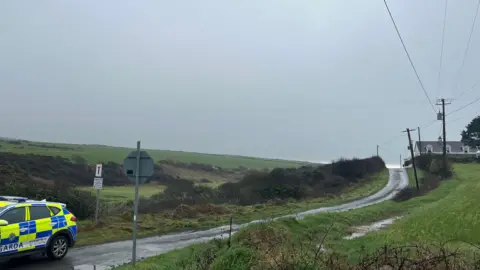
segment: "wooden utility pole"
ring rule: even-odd
[[[443,171],[444,175],[442,176],[446,177],[447,173],[447,152],[446,141],[447,143],[446,136],[446,124],[445,109],[445,105],[451,104],[451,102],[447,101],[443,98],[438,100],[437,101],[436,105],[441,105],[442,107],[442,115],[441,119],[443,123],[443,148]]]
[[[414,174],[416,182],[416,186],[418,192],[419,189],[418,178],[416,169],[415,158],[412,145],[411,137],[410,133],[411,131],[415,131],[415,129],[411,129],[407,128],[406,131],[404,131],[402,132],[407,132],[408,136],[409,144],[409,148],[411,155],[411,162],[414,170]]]
[[[418,135],[418,140],[419,154],[422,155],[422,144],[421,140],[420,127],[417,127]]]

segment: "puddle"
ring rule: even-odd
[[[356,238],[361,237],[370,232],[374,232],[386,227],[389,225],[391,225],[394,221],[399,219],[403,217],[400,216],[378,221],[369,225],[354,227],[355,232],[348,236],[344,237],[344,239],[350,240]]]
[[[323,246],[325,245],[321,245],[319,244],[315,246],[317,247],[315,248],[319,249],[320,252],[324,252],[322,253],[329,251]]]

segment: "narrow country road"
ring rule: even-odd
[[[52,262],[45,259],[35,258],[28,260],[15,261],[11,262],[7,265],[0,265],[0,269],[61,269],[92,270],[94,265],[96,265],[96,270],[108,269],[112,266],[119,265],[130,261],[132,248],[132,241],[124,241],[72,249],[63,260]],[[206,242],[215,238],[223,238],[227,236],[228,232],[228,225],[207,230],[194,232],[189,232],[146,238],[137,240],[137,258],[139,259],[157,255],[179,248],[185,247],[194,243]],[[380,191],[368,197],[351,202],[336,206],[315,209],[291,215],[279,217],[274,219],[289,217],[295,217],[300,220],[306,216],[324,212],[335,212],[346,211],[367,206],[391,199],[400,190],[408,186],[408,176],[405,169],[389,169],[389,180],[387,185]],[[264,222],[268,220],[257,220],[245,224],[237,225],[233,225],[233,232],[237,232],[240,229],[253,223]]]

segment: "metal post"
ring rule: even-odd
[[[96,194],[96,205],[95,220],[95,224],[98,225],[99,221],[98,217],[99,215],[100,198],[100,189],[97,189]]]
[[[402,168],[403,167],[402,156],[400,153],[400,167]]]
[[[378,158],[379,154],[379,146],[378,144],[376,150],[377,148],[377,154],[376,154]]]
[[[139,182],[140,162],[140,141],[137,141],[137,157],[136,162],[137,162],[136,166],[135,179],[136,179],[135,184],[135,192],[134,205],[133,226],[133,241],[132,260],[132,265],[135,266],[136,258],[136,236],[137,224],[138,204],[138,196]]]

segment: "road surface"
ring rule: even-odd
[[[123,264],[130,261],[132,248],[132,242],[130,240],[72,249],[63,260],[54,262],[41,258],[33,258],[26,260],[11,261],[6,265],[0,265],[0,269],[61,269],[92,270],[94,265],[96,265],[96,270],[102,270],[111,268],[113,266]],[[228,225],[207,230],[194,232],[189,232],[146,238],[137,240],[137,258],[140,259],[168,252],[174,249],[185,247],[194,243],[206,242],[215,238],[225,238],[228,234]],[[408,186],[408,177],[405,169],[396,169],[389,169],[390,174],[388,183],[381,191],[368,197],[351,202],[336,206],[319,208],[291,215],[282,216],[274,219],[289,217],[294,217],[298,219],[302,219],[306,216],[324,212],[335,212],[346,211],[367,206],[391,199],[400,190]],[[237,225],[233,225],[233,233],[244,227],[254,223],[270,221],[268,220],[257,220],[245,224]]]

